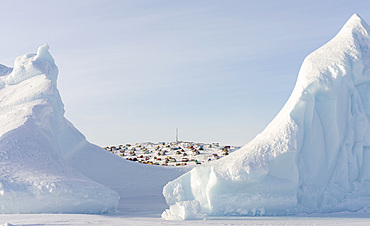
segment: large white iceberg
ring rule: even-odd
[[[162,188],[169,181],[181,175],[184,171],[173,169],[144,165],[128,161],[111,154],[99,147],[88,142],[85,138],[64,116],[64,107],[57,88],[58,69],[48,50],[49,46],[45,45],[39,48],[37,54],[28,54],[17,58],[13,69],[0,64],[0,213],[102,213],[116,210],[121,195],[123,202],[128,198],[141,197],[141,202],[147,197],[161,197]]]
[[[299,73],[296,85],[288,101],[273,121],[256,138],[236,152],[210,165],[196,168],[166,185],[162,191],[169,206],[196,200],[200,203],[202,213],[213,215],[278,215],[304,212],[309,213],[313,212],[322,213],[338,211],[356,211],[360,209],[368,210],[370,203],[370,48],[369,27],[364,20],[355,13],[332,40],[308,56],[304,61]],[[171,208],[162,215],[170,219],[178,213],[171,213]]]
[[[118,193],[106,187],[91,180],[74,169],[63,159],[66,154],[67,147],[72,144],[79,134],[74,129],[72,125],[63,117],[64,109],[56,85],[58,70],[48,50],[48,46],[44,45],[38,49],[37,54],[30,54],[16,58],[14,69],[0,66],[0,184],[0,213],[20,213],[57,212],[100,213],[115,209],[119,199]]]

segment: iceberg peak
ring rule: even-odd
[[[35,62],[36,60],[40,60],[42,59],[50,62],[51,63],[55,63],[53,58],[49,52],[49,45],[47,44],[43,44],[45,45],[40,46],[37,51],[37,54],[35,58]]]
[[[356,33],[359,34],[368,36],[370,33],[370,27],[363,18],[362,18],[357,14],[353,14],[350,18],[345,24],[337,36],[340,34],[348,34],[352,35]]]
[[[37,69],[39,70],[55,83],[56,83],[58,72],[58,70],[55,64],[55,62],[53,58],[49,52],[49,44],[45,44],[39,47],[36,55],[33,60],[33,66]]]
[[[345,26],[350,27],[352,27],[360,25],[364,26],[364,25],[368,27],[367,23],[365,21],[361,16],[356,13],[355,14],[354,13],[346,23]]]
[[[48,51],[49,47],[46,43],[45,45],[39,47],[37,53],[38,54],[27,54],[23,56],[17,57],[14,64],[14,68],[11,73],[7,75],[5,80],[5,84],[9,85],[13,85],[21,83],[21,82],[36,76],[44,74],[48,79],[52,81],[53,84],[56,84],[58,73],[58,69],[53,58]]]

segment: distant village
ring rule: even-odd
[[[167,166],[183,166],[200,164],[204,164],[221,158],[240,148],[241,147],[229,146],[220,146],[219,143],[206,144],[189,142],[178,141],[167,143],[164,142],[156,143],[147,142],[143,143],[137,143],[134,145],[129,144],[114,146],[108,146],[104,148],[114,154],[120,156],[125,159],[128,160],[145,164]]]

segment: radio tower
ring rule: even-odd
[[[176,142],[178,142],[178,128],[176,128]]]

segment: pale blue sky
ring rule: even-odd
[[[92,1],[32,1],[2,0],[1,4],[0,23],[2,31],[0,38],[0,63],[11,67],[16,56],[35,52],[40,45],[47,43],[60,71],[58,85],[66,110],[66,116],[91,142],[102,146],[125,143],[171,141],[175,141],[175,131],[178,127],[181,140],[200,142],[219,142],[224,144],[245,145],[267,126],[287,100],[294,86],[301,63],[307,55],[330,40],[340,29],[353,13],[357,13],[370,23],[370,1],[292,1],[216,1],[174,1],[137,1]]]

